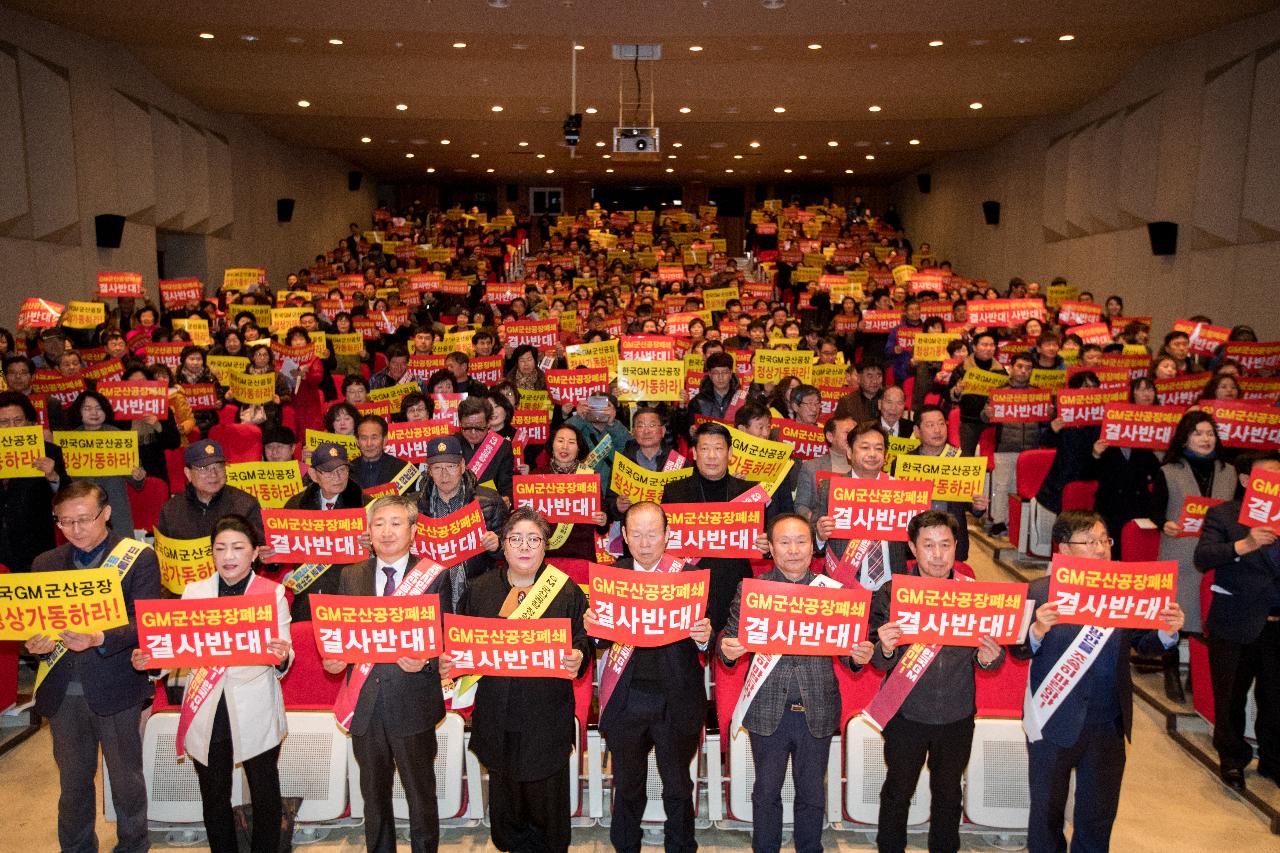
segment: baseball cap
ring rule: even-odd
[[[436,439],[432,439],[428,446],[426,454],[426,460],[428,464],[435,462],[462,462],[464,458],[461,445],[457,436],[447,435]]]
[[[311,455],[310,467],[327,472],[349,464],[349,458],[346,448],[342,445],[335,442],[320,442]]]
[[[193,468],[204,467],[217,463],[225,463],[225,457],[221,446],[217,441],[205,439],[191,444],[186,449],[184,455],[184,466]]]

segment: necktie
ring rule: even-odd
[[[877,542],[873,547],[865,561],[865,569],[867,577],[876,588],[878,588],[884,575],[885,569],[883,555],[883,546]]]
[[[382,594],[383,597],[389,597],[393,595],[396,588],[395,577],[395,568],[392,566],[383,566],[382,571],[387,575]]]

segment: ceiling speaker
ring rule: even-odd
[[[95,228],[96,244],[98,248],[118,249],[121,245],[125,220],[123,215],[109,214],[95,215]]]
[[[277,201],[277,218],[279,223],[287,223],[291,221],[294,212],[295,200],[291,198],[279,198]]]
[[[1000,212],[1001,204],[997,201],[989,200],[982,202],[982,207],[984,219],[987,225],[998,225],[1000,221]]]
[[[1170,221],[1156,221],[1147,224],[1152,254],[1158,256],[1168,256],[1176,254],[1177,248],[1178,224]]]

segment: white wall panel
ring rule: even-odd
[[[114,143],[114,178],[119,213],[126,216],[135,216],[155,205],[156,175],[154,166],[151,117],[146,109],[130,98],[113,89],[110,94],[112,136]]]
[[[25,161],[25,149],[17,59],[5,51],[0,51],[0,224],[7,223],[30,212]]]
[[[1233,243],[1238,237],[1247,143],[1249,132],[1253,79],[1252,56],[1240,60],[1206,83],[1203,91],[1199,154],[1195,185],[1193,224],[1212,239]]]
[[[153,159],[155,179],[155,226],[178,227],[186,204],[185,177],[183,162],[182,132],[179,124],[164,113],[154,108],[150,111],[152,131]]]
[[[205,135],[201,129],[184,122],[181,126],[182,150],[186,203],[183,215],[183,230],[194,230],[209,217],[209,180],[208,153]]]
[[[1155,196],[1159,173],[1159,145],[1161,130],[1161,97],[1155,97],[1125,112],[1120,142],[1120,165],[1114,186],[1118,213],[1124,224],[1134,225],[1155,219]]]
[[[1092,230],[1100,231],[1114,230],[1119,224],[1117,196],[1124,124],[1124,114],[1117,113],[1098,125],[1093,133],[1088,178],[1087,211]]]
[[[1046,152],[1043,186],[1043,227],[1057,237],[1066,237],[1068,233],[1066,213],[1066,192],[1070,143],[1070,137],[1063,137],[1049,146]]]
[[[1089,175],[1092,162],[1093,139],[1095,132],[1093,126],[1087,126],[1073,135],[1068,143],[1067,170],[1064,202],[1068,231],[1071,236],[1081,236],[1091,232],[1087,210]]]
[[[39,59],[20,51],[18,61],[22,97],[23,127],[27,151],[27,177],[31,199],[32,237],[46,238],[75,224],[79,221],[74,150],[75,130],[72,115],[69,84],[65,76]]]
[[[1249,131],[1242,208],[1242,215],[1247,222],[1259,225],[1273,232],[1280,231],[1280,49],[1257,62],[1253,87],[1252,112]]]
[[[218,231],[233,222],[232,165],[232,153],[228,142],[213,134],[208,134],[206,138],[208,153],[209,213],[208,232]]]

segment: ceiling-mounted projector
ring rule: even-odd
[[[618,127],[614,129],[613,142],[613,152],[619,154],[654,154],[659,152],[659,129],[655,127]]]

